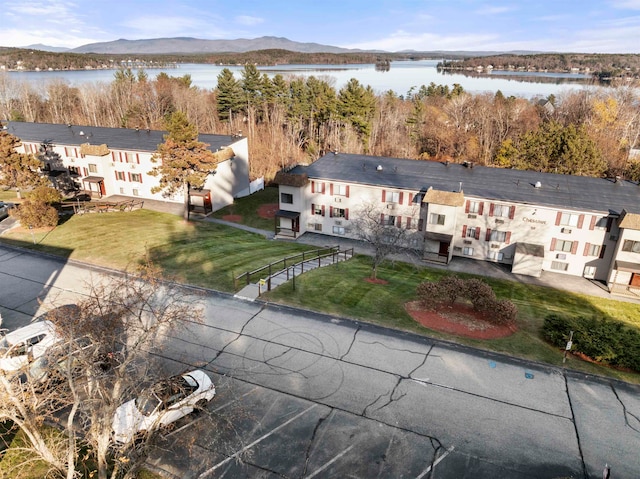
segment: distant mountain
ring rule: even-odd
[[[304,53],[340,53],[353,52],[354,50],[314,43],[304,43],[292,41],[281,37],[267,36],[253,39],[217,40],[208,40],[186,37],[149,39],[131,40],[121,39],[109,42],[94,43],[81,46],[69,51],[77,53],[124,54],[185,54],[208,53],[237,53],[269,49],[280,49]]]
[[[51,52],[65,52],[70,50],[69,48],[61,47],[55,47],[47,45],[41,44],[34,44],[26,46],[21,48],[28,49],[30,49]]]

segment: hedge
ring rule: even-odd
[[[640,372],[640,330],[629,327],[623,323],[614,319],[593,317],[589,318],[568,317],[556,314],[550,314],[545,318],[543,326],[543,336],[546,341],[555,346],[564,348],[570,336],[570,331],[574,331],[572,351],[577,351],[587,356],[595,361]]]

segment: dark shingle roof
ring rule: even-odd
[[[307,174],[310,179],[326,180],[419,191],[425,191],[430,187],[445,191],[458,191],[462,189],[465,195],[499,201],[535,204],[572,209],[613,213],[618,215],[623,210],[640,213],[640,186],[634,182],[623,180],[617,182],[607,179],[476,166],[470,167],[459,164],[445,164],[438,162],[337,153],[329,153],[308,166],[298,166],[290,171],[295,174]],[[538,188],[534,187],[537,182],[542,185]]]
[[[97,127],[41,123],[19,122],[9,122],[6,131],[24,141],[41,143],[47,141],[60,145],[79,146],[84,143],[95,145],[105,144],[110,148],[131,151],[145,151],[152,152],[156,150],[159,144],[164,142],[163,135],[167,132],[154,130]],[[230,145],[239,139],[229,135],[222,135],[200,134],[199,140],[210,145],[209,149],[213,151]]]

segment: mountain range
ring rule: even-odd
[[[25,47],[39,50],[57,52],[65,51],[75,53],[118,54],[187,54],[210,53],[239,53],[251,51],[270,49],[280,49],[304,53],[344,53],[358,51],[343,48],[315,43],[305,43],[293,41],[286,38],[270,36],[259,37],[261,38],[249,39],[219,40],[208,40],[189,37],[162,38],[133,40],[121,39],[113,41],[87,44],[73,49],[64,49],[38,44]]]

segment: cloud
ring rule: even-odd
[[[515,10],[515,8],[507,6],[488,6],[488,5],[476,10],[475,13],[479,15],[495,15],[509,12]]]
[[[482,45],[491,44],[495,44],[499,37],[495,34],[469,34],[453,36],[446,36],[427,33],[416,34],[403,31],[397,31],[387,37],[372,41],[356,43],[342,46],[349,48],[368,50],[380,50],[393,51],[412,50],[421,51],[444,50],[478,50],[482,49]]]
[[[620,9],[637,10],[640,10],[640,0],[613,0],[609,3],[615,8]]]
[[[239,24],[246,26],[254,26],[260,24],[264,22],[264,19],[262,18],[251,16],[244,15],[240,15],[240,16],[235,17],[236,22]]]
[[[149,38],[156,38],[161,37],[166,38],[179,36],[194,36],[194,32],[207,32],[206,37],[218,37],[226,34],[223,30],[214,28],[210,22],[199,17],[151,15],[145,15],[132,18],[120,23],[128,31],[126,38],[132,39]],[[198,33],[197,37],[204,37]]]

